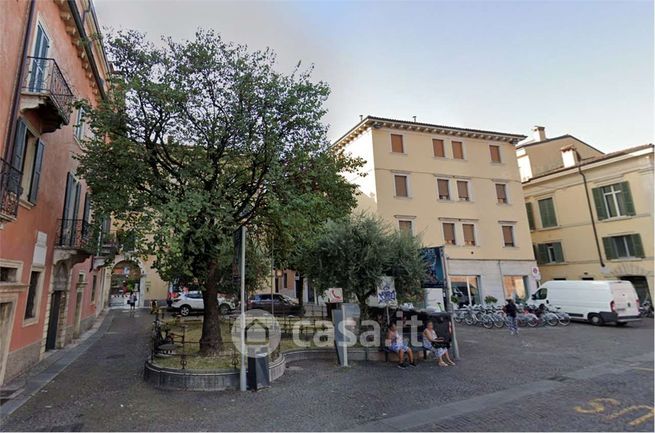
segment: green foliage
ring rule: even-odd
[[[489,295],[484,298],[484,302],[487,304],[496,304],[498,301],[498,299],[493,296]]]
[[[95,212],[112,216],[122,222],[122,230],[133,235],[139,254],[156,256],[154,266],[166,278],[180,278],[197,283],[208,290],[235,290],[232,282],[233,233],[244,225],[248,226],[254,257],[247,257],[254,276],[264,267],[265,245],[270,249],[272,239],[278,263],[291,262],[297,255],[296,246],[323,221],[348,214],[355,204],[354,187],[341,174],[356,171],[361,163],[333,149],[326,138],[326,127],[321,121],[329,88],[325,83],[311,81],[311,69],[301,70],[300,65],[289,75],[275,71],[275,56],[271,50],[250,52],[245,46],[227,43],[211,31],[199,31],[193,39],[179,43],[168,39],[163,47],[155,47],[140,33],[129,31],[105,37],[109,56],[119,73],[110,80],[108,98],[96,107],[86,106],[86,119],[93,133],[85,144],[86,151],[80,155],[78,172],[93,190]],[[211,306],[205,309],[205,320],[214,313]],[[255,286],[257,278],[252,278],[250,288]]]
[[[415,299],[420,294],[422,282],[428,269],[420,253],[421,244],[417,237],[397,231],[392,231],[380,218],[364,214],[360,214],[343,219],[327,222],[314,239],[305,244],[303,252],[302,270],[309,276],[316,287],[323,290],[333,287],[343,288],[345,298],[355,297],[362,306],[368,297],[376,292],[377,286],[382,276],[393,276],[397,293],[399,299]]]

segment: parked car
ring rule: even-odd
[[[252,296],[248,299],[246,309],[261,309],[270,312],[272,312],[277,315],[300,315],[302,311],[302,306],[296,301],[286,296],[279,294],[257,294]]]
[[[559,308],[570,315],[571,319],[586,320],[595,325],[601,325],[605,323],[615,323],[620,326],[632,321],[637,321],[641,320],[639,313],[639,303],[637,293],[629,281],[612,280],[602,281],[578,280],[546,281],[530,298],[536,303]]]
[[[171,309],[178,312],[183,316],[187,316],[194,312],[200,312],[204,311],[204,303],[203,296],[201,291],[189,291],[187,294],[180,292],[177,297],[173,298]],[[227,315],[228,313],[236,308],[236,304],[231,300],[225,298],[218,294],[219,313],[222,315]]]

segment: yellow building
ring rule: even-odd
[[[510,296],[524,298],[534,291],[537,282],[530,275],[535,264],[515,152],[515,144],[526,137],[521,135],[451,127],[368,116],[363,119],[335,143],[347,153],[365,159],[364,174],[350,179],[359,186],[359,209],[374,212],[398,229],[407,230],[420,236],[425,246],[445,246],[448,270],[453,287],[461,289],[464,294],[468,288],[477,304],[490,294],[500,300]]]
[[[535,252],[541,272],[542,280],[563,279],[620,279],[632,281],[642,302],[653,295],[653,144],[648,144],[606,154],[569,135],[548,139],[542,127],[536,127],[534,139],[517,145],[517,155],[523,181],[523,188]]]

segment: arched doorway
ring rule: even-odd
[[[125,306],[129,297],[132,292],[136,292],[138,297],[138,301],[141,302],[141,286],[142,274],[141,269],[138,263],[132,260],[121,260],[113,266],[112,270],[109,297],[109,306]]]

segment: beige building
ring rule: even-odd
[[[653,295],[653,144],[648,144],[606,154],[569,135],[547,139],[543,127],[536,127],[533,139],[518,145],[516,149],[535,252],[541,272],[542,280],[563,279],[620,279],[632,281],[642,302]]]
[[[514,145],[526,137],[521,135],[451,127],[368,116],[363,119],[335,143],[346,152],[365,160],[364,175],[351,179],[359,185],[359,209],[374,212],[399,229],[409,231],[421,237],[424,247],[444,246],[452,285],[461,289],[464,294],[468,288],[477,303],[490,294],[500,300],[510,296],[525,298],[536,289],[536,281],[530,275],[535,264]]]

